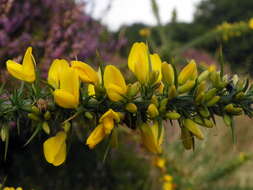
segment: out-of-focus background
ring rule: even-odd
[[[49,65],[55,58],[78,59],[86,62],[96,67],[101,60],[108,64],[117,64],[124,72],[127,68],[127,58],[131,45],[137,41],[147,41],[153,52],[159,53],[164,61],[174,60],[179,68],[190,59],[194,59],[201,65],[217,64],[218,57],[217,52],[222,48],[227,73],[237,73],[243,78],[253,76],[253,19],[253,0],[247,0],[0,0],[0,83],[14,82],[6,73],[5,66],[6,59],[14,59],[20,61],[25,50],[28,46],[32,46],[37,63],[42,70],[41,76],[46,78]],[[71,146],[66,163],[59,167],[52,167],[45,162],[39,137],[26,147],[22,146],[28,137],[13,136],[10,142],[8,156],[5,162],[1,156],[0,165],[0,182],[10,186],[21,186],[25,189],[42,190],[46,189],[105,190],[153,190],[162,189],[160,170],[154,166],[153,156],[145,152],[138,142],[138,137],[131,131],[123,131],[119,149],[113,150],[104,161],[105,145],[101,144],[96,149],[91,151],[82,143],[74,141]],[[166,172],[173,177],[173,189],[184,190],[223,189],[253,189],[253,167],[252,156],[253,139],[252,120],[244,117],[236,118],[236,143],[233,143],[230,130],[219,119],[216,127],[206,132],[205,141],[197,142],[195,151],[185,151],[181,144],[178,131],[168,124],[164,157],[166,161]],[[0,155],[3,155],[4,145],[1,141],[0,148]]]

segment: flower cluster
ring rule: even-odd
[[[54,166],[58,166],[65,162],[68,143],[68,139],[73,131],[78,131],[78,136],[81,131],[71,130],[77,125],[86,125],[89,131],[85,140],[86,144],[91,150],[105,139],[115,142],[117,141],[119,126],[127,127],[139,133],[144,147],[154,154],[162,154],[165,131],[170,127],[163,122],[169,120],[172,127],[178,127],[181,131],[181,138],[183,145],[186,149],[193,149],[195,140],[203,140],[205,135],[202,130],[212,128],[215,124],[215,116],[221,116],[226,124],[234,131],[233,117],[238,115],[245,114],[251,117],[253,112],[251,105],[253,101],[253,88],[249,86],[249,80],[240,80],[236,74],[232,77],[223,74],[223,67],[219,72],[213,66],[200,72],[194,60],[192,60],[178,72],[173,62],[169,63],[162,61],[157,53],[151,53],[147,45],[142,42],[133,43],[128,59],[128,68],[133,74],[136,80],[128,84],[121,72],[116,66],[100,64],[99,69],[96,70],[86,63],[76,60],[69,61],[62,59],[55,59],[48,72],[47,82],[40,79],[36,71],[36,65],[31,46],[27,49],[21,65],[9,59],[6,64],[8,72],[14,77],[23,81],[19,90],[15,91],[9,98],[3,99],[0,103],[1,139],[7,142],[10,130],[8,123],[11,119],[18,123],[27,119],[33,127],[33,133],[27,144],[39,133],[44,131],[49,137],[43,144],[45,159]],[[0,89],[0,95],[4,93]]]

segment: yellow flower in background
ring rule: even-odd
[[[22,65],[15,62],[11,60],[8,60],[6,63],[7,69],[10,74],[14,77],[20,80],[28,82],[34,82],[36,77],[35,70],[35,60],[32,54],[32,47],[28,47],[25,53],[23,60]]]
[[[90,147],[88,148],[92,149],[99,143],[103,140],[106,135],[103,124],[99,124],[92,132],[89,136],[86,142],[86,144]]]
[[[173,181],[173,177],[170,175],[167,174],[163,176],[163,180],[166,182],[172,182]]]
[[[154,161],[154,165],[158,168],[164,171],[166,169],[166,165],[164,164],[166,164],[166,160],[164,158],[156,157]]]
[[[58,166],[65,162],[66,158],[66,138],[67,136],[65,132],[61,131],[57,133],[56,136],[48,138],[44,143],[43,146],[44,155],[47,162],[54,165],[54,166]]]
[[[55,59],[51,65],[48,73],[48,83],[56,89],[60,87],[60,76],[61,74],[64,70],[69,68],[69,65],[67,61],[63,59]]]
[[[127,88],[124,77],[123,76],[119,70],[114,66],[112,65],[107,65],[104,72],[104,86],[106,90],[108,96],[110,100],[115,101],[119,101],[123,99],[127,92]]]
[[[114,127],[114,122],[118,122],[120,121],[120,117],[118,113],[113,111],[114,110],[110,109],[105,113],[103,114],[99,120],[99,124],[100,123],[92,132],[88,138],[86,142],[90,149],[93,149],[97,144],[103,140],[105,136],[110,134]]]
[[[144,123],[140,126],[140,130],[143,144],[147,150],[148,150],[153,153],[158,154],[162,152],[162,146],[161,146],[163,142],[164,136],[164,130],[163,125],[160,132],[160,137],[159,134],[159,127],[158,122],[154,122],[154,123],[155,124],[151,125]]]
[[[100,83],[99,82],[99,77],[96,71],[89,65],[83,62],[79,61],[71,61],[71,64],[72,68],[76,69],[79,76],[82,82],[96,84]]]
[[[150,79],[150,75],[154,72],[155,73],[157,73],[157,81],[153,81],[155,82],[159,82],[160,81],[162,76],[161,73],[161,65],[162,63],[160,58],[158,54],[153,54],[149,55],[148,48],[143,42],[137,42],[135,43],[134,43],[131,49],[128,59],[128,66],[129,68],[134,74],[141,83],[148,83]],[[150,60],[151,64],[150,66],[149,62]]]
[[[253,29],[253,19],[252,17],[249,21],[249,28],[252,29]]]
[[[78,106],[79,102],[79,88],[80,84],[78,75],[74,69],[69,67],[64,69],[63,69],[61,73],[60,74],[60,84],[59,89],[56,89],[53,93],[55,102],[60,106],[64,108],[75,108]]]
[[[148,28],[143,28],[139,30],[139,35],[143,37],[149,37],[151,33],[151,30]]]
[[[191,60],[182,70],[179,74],[178,79],[179,84],[181,85],[185,83],[189,80],[195,80],[197,77],[198,72],[197,69],[196,62],[193,60]]]

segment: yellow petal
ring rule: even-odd
[[[119,114],[111,109],[110,109],[105,113],[103,114],[99,120],[100,123],[102,123],[104,119],[108,117],[109,118],[110,118],[116,121],[117,122],[121,121],[120,120]]]
[[[122,95],[126,94],[127,90],[127,88],[124,77],[123,76],[119,70],[114,66],[112,65],[107,65],[104,72],[104,85],[108,95],[113,91],[114,91]],[[119,101],[118,98],[116,98],[117,100],[115,101]],[[112,99],[110,100],[114,101],[116,100]],[[122,97],[121,97],[120,100],[124,98]],[[109,97],[110,99],[110,96]]]
[[[26,52],[23,59],[23,64],[21,65],[11,60],[8,60],[6,64],[8,72],[14,77],[20,80],[22,80],[28,82],[34,82],[35,80],[35,62],[34,58],[32,54],[32,49],[30,46],[26,51]]]
[[[112,130],[114,127],[114,122],[112,118],[108,117],[107,117],[103,119],[103,125],[105,133],[106,134],[110,134]]]
[[[168,62],[163,62],[162,65],[162,75],[163,81],[169,85],[173,85],[174,83],[174,70],[171,64],[166,63]]]
[[[44,154],[46,161],[56,166],[60,165],[61,164],[65,161],[66,157],[66,141],[65,143],[66,137],[66,133],[62,131],[56,134],[56,136],[48,138],[44,143],[43,146]]]
[[[79,102],[79,100],[72,94],[62,89],[58,89],[53,92],[55,102],[60,106],[64,108],[76,108],[78,106]]]
[[[69,65],[67,61],[63,59],[55,59],[51,65],[48,73],[48,83],[56,89],[59,88],[60,78],[61,73],[65,71],[64,70],[69,68]]]
[[[88,138],[86,142],[86,144],[90,147],[88,148],[92,149],[99,143],[103,140],[106,135],[104,131],[104,128],[102,124],[101,124],[97,126],[92,132]]]
[[[97,84],[99,83],[99,78],[97,73],[92,67],[85,63],[80,61],[71,61],[71,64],[74,69],[76,69],[80,78],[83,82]]]
[[[149,73],[149,66],[148,49],[146,45],[142,42],[138,43],[134,43],[131,49],[128,59],[128,65],[129,69],[133,72],[139,81],[143,83],[147,82]]]
[[[150,56],[152,67],[152,71],[158,72],[159,74],[157,81],[158,82],[161,80],[162,76],[161,70],[162,64],[161,60],[158,54],[151,54]]]

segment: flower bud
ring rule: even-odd
[[[165,99],[162,99],[160,103],[159,112],[163,112],[166,111],[167,106],[168,102],[168,98],[163,98]]]
[[[167,112],[169,113],[165,113],[167,114],[165,115],[167,119],[174,120],[176,120],[180,118],[181,116],[179,113],[175,112]]]
[[[193,147],[194,142],[193,135],[191,135],[190,131],[186,128],[185,127],[181,127],[181,138],[183,145],[186,150],[192,149]]]
[[[133,83],[135,84],[129,84],[127,90],[127,96],[132,97],[136,96],[140,89],[140,83],[138,82]]]
[[[159,114],[157,107],[153,104],[150,104],[148,107],[147,112],[150,117],[153,118],[157,117]]]
[[[131,113],[133,113],[137,112],[137,106],[133,103],[128,103],[125,107],[125,109]]]
[[[88,120],[92,120],[93,118],[93,117],[92,113],[89,112],[85,112],[84,115]]]
[[[157,96],[155,95],[153,95],[151,99],[151,103],[158,107],[159,103],[158,102]]]
[[[4,125],[3,125],[1,129],[1,138],[4,143],[8,137],[9,133],[8,126]]]
[[[183,93],[185,93],[191,90],[195,84],[195,81],[193,80],[188,80],[186,83],[181,86],[179,86],[178,91],[178,92],[182,94]]]
[[[199,107],[199,112],[202,117],[207,118],[210,116],[210,113],[207,107],[201,107],[200,109]]]
[[[207,108],[208,107],[210,107],[214,105],[219,102],[220,98],[220,96],[215,96],[210,100],[206,103]]]
[[[166,63],[168,62],[163,62],[162,65],[162,76],[163,80],[165,83],[165,84],[169,85],[169,86],[174,84],[174,70],[171,64]]]
[[[51,113],[48,111],[46,111],[45,115],[44,113],[44,118],[45,120],[49,120],[51,117]]]
[[[34,106],[31,107],[33,108],[31,108],[33,113],[35,113],[37,115],[41,114],[40,113],[40,111],[38,107]]]
[[[199,139],[202,140],[204,139],[204,136],[202,132],[198,127],[196,123],[190,119],[185,119],[183,122],[184,127],[185,127],[195,136]]]
[[[172,85],[169,90],[168,92],[168,96],[169,100],[171,100],[177,96],[177,91],[175,85]]]
[[[62,126],[62,127],[67,134],[68,132],[69,131],[71,126],[70,122],[64,122]]]
[[[42,127],[42,128],[46,134],[50,134],[50,128],[47,122],[43,122]]]
[[[36,115],[33,113],[28,113],[28,118],[29,118],[35,121],[40,121],[40,118]]]
[[[231,116],[230,116],[226,114],[223,116],[223,119],[226,126],[230,127],[232,124],[232,120]]]
[[[178,82],[180,85],[184,85],[183,84],[187,82],[185,81],[191,80],[195,80],[197,76],[197,69],[196,64],[194,60],[191,60],[190,63],[187,64],[182,70],[179,74],[178,78]]]
[[[198,82],[201,83],[201,82],[206,80],[208,77],[210,72],[207,70],[204,71],[200,74],[198,78]]]
[[[217,91],[217,89],[215,88],[213,88],[209,90],[205,93],[204,100],[204,101],[208,102],[210,100],[216,95]]]

